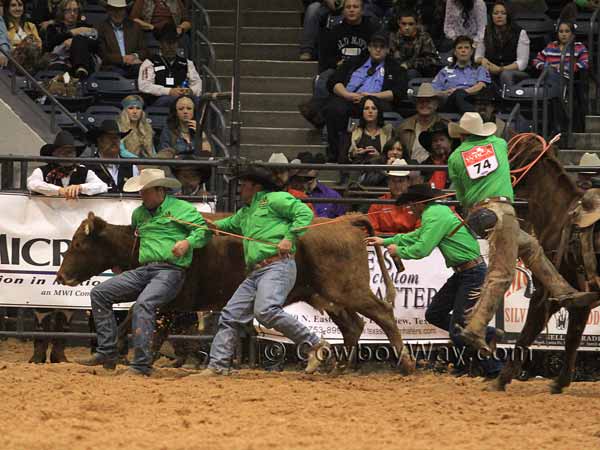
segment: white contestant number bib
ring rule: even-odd
[[[478,179],[486,176],[498,168],[498,161],[495,154],[494,149],[492,144],[488,144],[483,146],[476,146],[469,150],[462,153],[462,157],[469,177],[472,179]]]

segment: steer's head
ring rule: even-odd
[[[114,250],[114,237],[113,227],[89,211],[88,217],[80,224],[73,237],[56,277],[57,282],[70,286],[74,286],[118,264]]]

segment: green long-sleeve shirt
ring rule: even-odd
[[[263,191],[255,194],[250,205],[243,207],[232,216],[215,222],[219,229],[259,240],[277,244],[283,239],[289,239],[293,244],[292,253],[296,252],[296,241],[306,230],[294,231],[295,229],[309,225],[313,218],[313,213],[308,206],[287,192],[267,192]],[[250,270],[259,262],[278,253],[278,248],[259,242],[243,240],[246,267]]]
[[[503,196],[513,201],[514,195],[511,183],[507,144],[505,140],[492,135],[488,137],[469,136],[448,158],[448,172],[456,191],[456,195],[462,206],[468,209],[487,198]],[[490,145],[493,149],[494,157],[482,159],[475,153],[477,149],[489,151]],[[485,155],[482,150],[478,155]],[[466,168],[470,164],[470,171]],[[463,156],[465,153],[471,157]]]
[[[425,209],[421,218],[421,226],[410,233],[400,234],[383,240],[385,246],[393,244],[397,245],[397,254],[404,259],[421,259],[431,254],[435,247],[439,247],[448,267],[453,267],[480,257],[480,250],[478,242],[461,222],[448,206],[436,204],[429,204]],[[457,230],[453,235],[449,236],[454,230]]]
[[[139,256],[140,265],[152,262],[165,262],[186,268],[191,265],[193,253],[192,249],[204,247],[211,237],[211,231],[175,222],[169,219],[169,215],[174,218],[206,227],[206,223],[201,215],[193,205],[187,202],[167,195],[161,205],[152,214],[143,205],[135,209],[132,215],[132,227],[138,231],[140,243]],[[175,243],[185,239],[189,241],[191,249],[181,257],[174,256],[172,250]]]

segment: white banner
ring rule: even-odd
[[[110,223],[120,225],[130,225],[132,211],[140,204],[140,200],[132,199],[97,198],[83,196],[76,201],[53,197],[30,196],[22,194],[4,194],[0,195],[0,208],[9,213],[0,220],[0,306],[39,307],[90,309],[89,293],[92,287],[112,276],[111,272],[104,273],[74,287],[64,286],[55,282],[55,277],[74,232],[90,211]],[[198,209],[203,212],[211,212],[211,206],[206,204],[197,204]],[[119,309],[129,308],[125,305],[114,305]]]

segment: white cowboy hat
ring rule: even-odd
[[[462,135],[474,135],[486,137],[494,134],[497,130],[496,124],[491,122],[484,123],[480,115],[474,112],[468,112],[463,114],[458,124],[452,122],[448,124],[448,131],[451,138],[458,138]]]
[[[587,190],[581,199],[579,205],[575,210],[575,218],[574,223],[581,228],[585,228],[590,226],[600,220],[600,189],[595,188]]]
[[[269,158],[268,163],[277,163],[286,164],[289,162],[287,157],[286,157],[284,153],[273,153]]]
[[[579,163],[580,168],[581,167],[596,167],[600,166],[600,159],[596,153],[584,153]],[[592,171],[588,172],[580,172],[578,173],[589,174],[595,174],[598,172]]]
[[[403,177],[407,177],[410,175],[410,171],[406,170],[392,170],[387,172],[387,175],[390,176]],[[392,166],[396,166],[396,167],[408,165],[406,161],[403,159],[395,159],[391,165]]]
[[[127,3],[126,0],[107,0],[106,2],[106,6],[107,6],[115,8],[125,8],[127,7]]]
[[[123,188],[123,192],[138,192],[142,190],[154,187],[163,187],[173,189],[177,189],[181,188],[181,183],[175,179],[166,177],[164,171],[160,169],[145,169],[140,172],[140,175],[131,178],[127,180]]]
[[[419,86],[416,96],[415,94],[415,98],[433,98],[438,96],[439,95],[434,89],[432,84],[430,83],[423,83]]]

